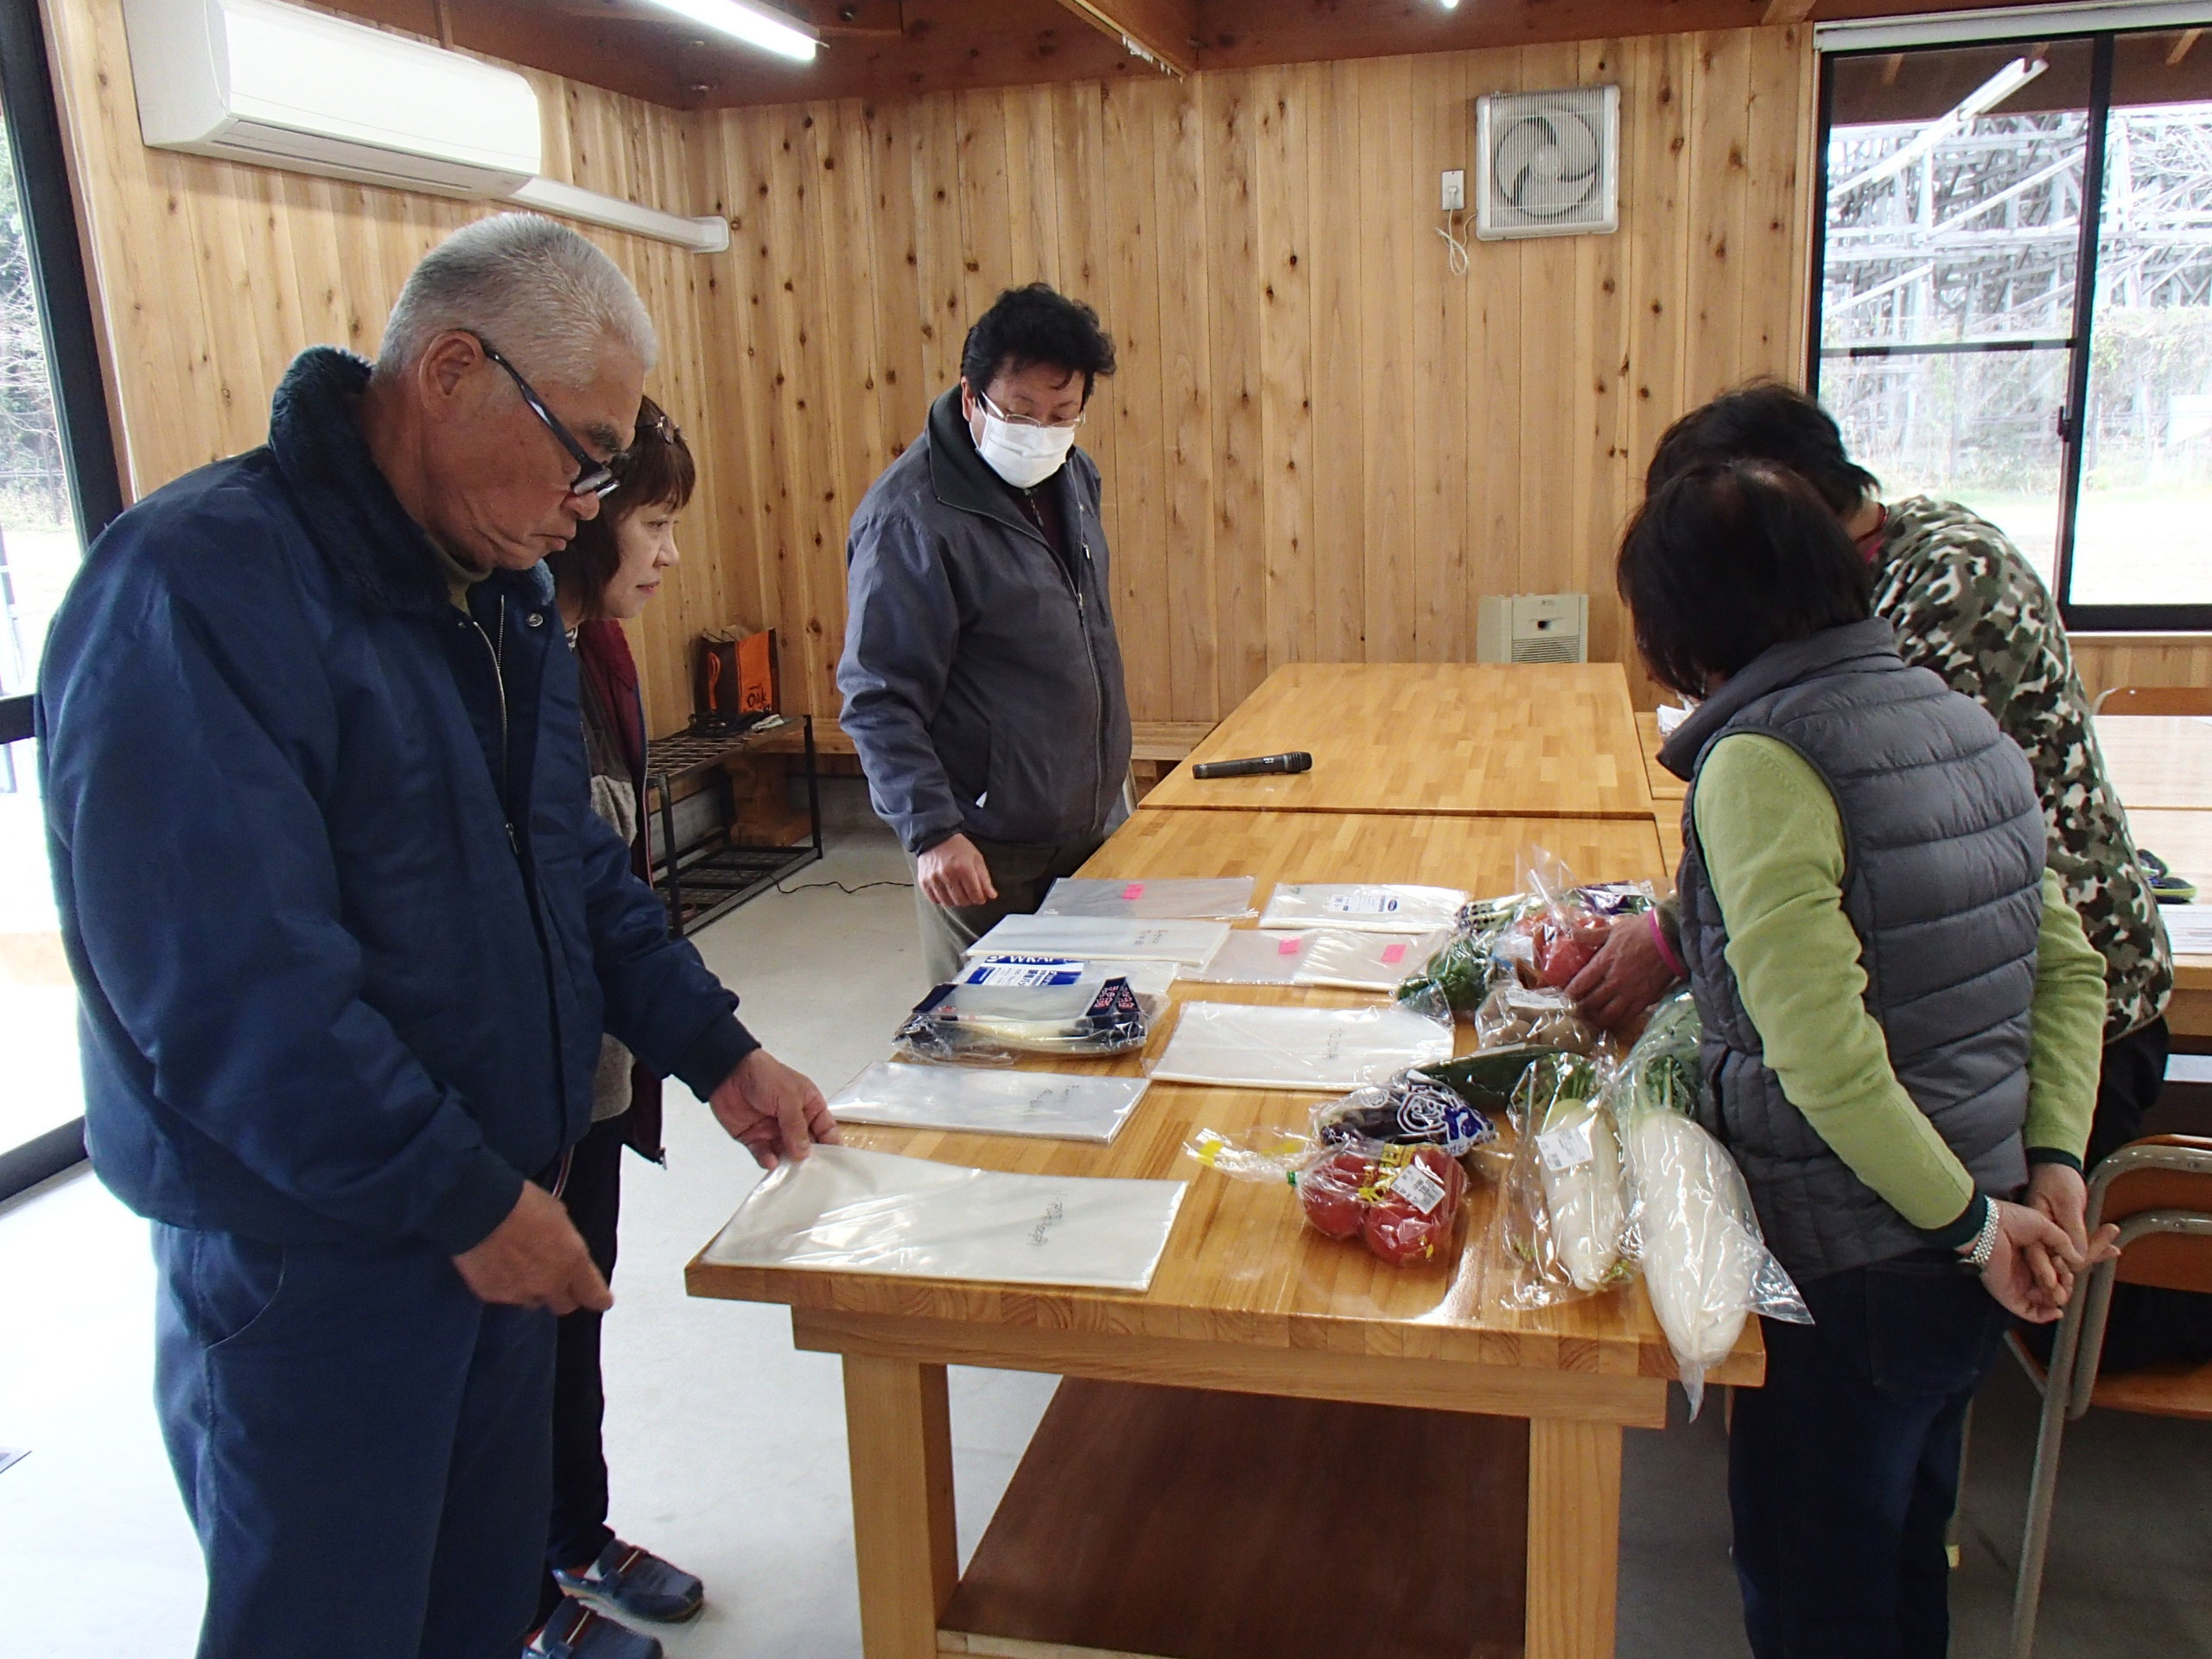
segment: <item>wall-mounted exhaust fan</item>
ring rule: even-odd
[[[1536,92],[1491,94],[1478,99],[1478,238],[1484,240],[1615,232],[1618,225],[1619,88],[1610,85]]]

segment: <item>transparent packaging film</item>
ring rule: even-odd
[[[852,1272],[958,1281],[1141,1291],[1148,1287],[1187,1185],[1184,1182],[1008,1174],[838,1146],[817,1146],[805,1160],[780,1165],[757,1185],[703,1255],[709,1262],[741,1267]]]
[[[855,1078],[830,1102],[832,1115],[842,1122],[986,1134],[1037,1136],[1104,1144],[1112,1141],[1149,1086],[1147,1078],[877,1062]]]
[[[1283,929],[1320,927],[1419,935],[1448,930],[1468,897],[1463,891],[1440,887],[1389,884],[1279,883],[1274,889],[1261,918],[1261,927]]]
[[[1440,931],[1407,938],[1331,927],[1308,934],[1294,975],[1294,983],[1389,994],[1429,960],[1448,935]]]
[[[937,987],[911,1014],[894,1036],[894,1052],[902,1059],[933,1063],[1007,1065],[1027,1054],[1101,1058],[1128,1052],[1145,1047],[1161,1007],[1160,1000],[1138,995],[1124,978],[1102,978],[1087,963],[1064,964],[1071,975],[1056,971],[1028,984],[1001,981],[978,987],[963,983]],[[1073,988],[1096,989],[1088,1003],[1071,1004],[1068,994]],[[963,994],[989,999],[981,1007],[963,1001]],[[970,965],[963,980],[982,971]]]
[[[1403,1068],[1449,1058],[1452,1044],[1451,1025],[1405,1005],[1344,1010],[1189,1001],[1183,1005],[1169,1043],[1151,1071],[1154,1079],[1247,1088],[1338,1092],[1385,1079]]]
[[[1058,957],[1080,960],[1166,960],[1198,967],[1206,964],[1230,933],[1227,923],[1185,919],[1145,920],[1094,917],[1020,914],[1006,917],[967,950],[968,957],[1028,955]]]
[[[1471,1021],[1478,1046],[1487,1049],[1530,1045],[1592,1055],[1599,1048],[1600,1036],[1580,1014],[1564,990],[1526,987],[1509,976],[1497,984],[1473,1014]]]
[[[1602,1101],[1600,1069],[1581,1054],[1562,1054],[1529,1065],[1515,1090],[1511,1112],[1516,1138],[1503,1184],[1497,1224],[1509,1271],[1503,1281],[1503,1300],[1516,1309],[1543,1307],[1601,1292],[1627,1275],[1629,1205],[1618,1138],[1611,1112]]]
[[[1073,966],[1096,969],[1105,978],[1125,978],[1140,997],[1165,1001],[1185,965],[1170,959],[1151,960],[1079,959],[1052,955],[979,954],[966,958],[969,970],[979,967],[1034,968],[1050,966]]]
[[[1133,920],[1182,918],[1236,921],[1252,916],[1253,877],[1218,878],[1175,878],[1148,880],[1063,878],[1057,880],[1039,909],[1038,914]]]
[[[1765,1245],[1742,1176],[1720,1141],[1694,1120],[1701,1089],[1699,1020],[1689,993],[1682,990],[1662,1001],[1609,1086],[1634,1199],[1634,1232],[1647,1288],[1694,1414],[1701,1404],[1704,1375],[1732,1352],[1750,1313],[1802,1324],[1810,1317],[1791,1279]]]
[[[1301,961],[1313,934],[1240,928],[1230,932],[1224,944],[1205,965],[1192,969],[1187,976],[1199,982],[1288,985],[1296,982]]]

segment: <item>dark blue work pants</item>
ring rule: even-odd
[[[1751,1648],[1757,1659],[1942,1659],[1948,1644],[1947,1528],[1957,1497],[1963,1422],[1975,1389],[1995,1359],[2010,1316],[1949,1254],[1931,1252],[1822,1277],[1800,1287],[1816,1322],[1809,1326],[1762,1321],[1767,1351],[1765,1386],[1736,1392],[1729,1454],[1734,1551]]]
[[[445,1256],[428,1243],[373,1253],[286,1245],[156,1224],[153,1236],[158,1268],[156,1390],[165,1441],[207,1563],[208,1591],[199,1656],[214,1659],[514,1659],[533,1620],[549,1502],[554,1319],[548,1313],[480,1304]]]

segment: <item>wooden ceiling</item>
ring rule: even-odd
[[[678,108],[709,108],[851,97],[880,99],[985,86],[1147,76],[1170,73],[1790,22],[1983,9],[2013,0],[1464,0],[1447,11],[1440,0],[760,0],[819,35],[823,48],[812,65],[795,65],[718,37],[644,0],[321,0],[333,9],[458,47]]]

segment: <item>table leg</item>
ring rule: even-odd
[[[1529,1423],[1525,1659],[1611,1659],[1614,1653],[1623,1430],[1618,1424],[1539,1419]]]
[[[958,1582],[946,1368],[850,1354],[842,1360],[864,1659],[938,1659],[938,1621]]]

